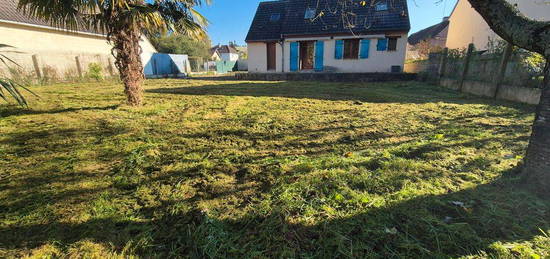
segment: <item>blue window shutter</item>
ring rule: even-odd
[[[344,42],[343,40],[336,40],[335,43],[335,59],[341,59],[343,58]]]
[[[316,41],[315,46],[315,62],[314,67],[315,71],[322,71],[324,67],[323,61],[324,51],[324,42],[322,41]]]
[[[388,40],[386,39],[388,38],[380,38],[382,39],[378,39],[377,48],[378,51],[386,51],[387,47]]]
[[[360,45],[360,57],[361,59],[365,59],[369,58],[370,42],[370,40],[368,39],[362,39]]]
[[[290,71],[296,71],[298,70],[299,56],[299,43],[297,42],[291,42],[290,45]]]

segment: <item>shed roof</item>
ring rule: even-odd
[[[293,35],[314,35],[337,34],[371,34],[395,31],[410,31],[410,25],[406,0],[367,0],[363,1],[345,0],[279,0],[281,1],[264,2],[260,3],[245,41],[263,41],[276,40]],[[387,10],[377,11],[375,3],[387,3]],[[314,18],[310,19],[304,16],[307,9],[314,9]],[[270,18],[275,15],[280,15],[280,20],[275,20]]]
[[[216,52],[221,54],[222,53],[233,53],[237,54],[238,52],[238,50],[234,47],[230,45],[220,45],[218,44],[210,49],[211,56],[212,55]]]

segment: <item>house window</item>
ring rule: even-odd
[[[272,22],[276,22],[280,20],[281,15],[277,13],[278,14],[272,14],[270,18],[271,23]]]
[[[315,17],[316,13],[316,9],[314,8],[307,8],[305,12],[304,19],[313,19]]]
[[[386,11],[388,10],[388,6],[386,2],[380,2],[375,5],[375,10],[378,11]]]
[[[393,37],[389,37],[388,40],[388,49],[386,50],[391,51],[396,51],[397,49],[397,38]]]
[[[358,39],[348,39],[344,40],[344,59],[358,59],[359,49],[359,44],[360,40]]]

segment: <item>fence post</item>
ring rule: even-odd
[[[501,59],[497,74],[496,74],[494,82],[495,83],[495,87],[494,98],[496,99],[500,90],[501,85],[506,71],[507,65],[511,56],[513,48],[513,46],[511,43],[507,43],[506,47],[502,56]]]
[[[442,54],[440,62],[440,65],[438,73],[438,78],[439,80],[443,77],[446,70],[447,61],[448,57],[448,48],[444,48]]]
[[[40,70],[40,66],[39,66],[37,54],[33,54],[35,55],[32,55],[32,58],[35,71],[36,74],[38,79],[42,78],[42,75]]]
[[[75,56],[75,58],[76,66],[79,77],[83,77],[81,64],[78,56]]]
[[[460,80],[459,91],[463,92],[462,91],[464,83],[465,80],[468,72],[472,54],[474,49],[474,44],[472,43],[470,43],[468,47],[467,53],[465,58],[464,69]]]

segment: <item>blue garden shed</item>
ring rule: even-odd
[[[152,53],[148,54],[143,54],[142,57],[144,65],[144,73],[146,77],[159,76],[164,76],[182,74],[187,74],[189,65],[188,55],[175,54],[157,53]]]

